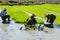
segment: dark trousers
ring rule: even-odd
[[[54,17],[52,20],[51,18],[49,22],[50,22],[52,25],[55,19]]]
[[[7,15],[1,18],[3,19],[1,20],[6,21],[7,18],[9,22],[10,20],[10,15]]]

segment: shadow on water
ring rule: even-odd
[[[54,25],[54,28],[56,28],[60,29],[60,25]]]

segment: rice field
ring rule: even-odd
[[[60,11],[59,7],[60,9],[60,4],[45,4],[41,5],[27,5],[29,6],[23,5],[16,5],[18,6],[14,5],[15,6],[4,5],[0,6],[0,9],[7,8],[7,14],[9,14],[14,21],[17,22],[26,22],[27,18],[31,17],[29,15],[29,12],[31,14],[35,14],[35,15],[40,17],[40,18],[44,19],[44,15],[47,14],[52,14],[56,15],[56,19],[54,23],[55,24],[60,24]],[[38,18],[36,18],[37,22],[40,23],[44,21]]]

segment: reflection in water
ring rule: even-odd
[[[55,33],[55,29],[53,28],[51,28],[45,27],[43,31],[47,33]]]
[[[1,24],[0,27],[2,30],[7,31],[9,24]]]
[[[60,29],[60,26],[56,25],[53,26],[55,27],[53,28]]]
[[[12,21],[11,22],[10,24],[0,24],[0,40],[58,40],[59,39],[60,40],[59,36],[60,38],[60,31],[59,33],[60,29],[56,28],[57,27],[53,28],[49,28],[45,27],[44,30],[44,31],[32,30],[26,30],[28,31],[24,30],[20,30],[19,31],[20,27],[24,27],[24,24],[17,24]],[[48,32],[44,32],[46,29]],[[55,26],[55,25],[54,24],[54,26]]]

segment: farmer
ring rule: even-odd
[[[56,17],[56,16],[52,14],[46,14],[45,17],[47,18],[47,22],[51,23],[52,25],[54,21],[55,21]]]
[[[34,25],[37,23],[34,17],[36,16],[33,14],[32,14],[30,18],[27,19],[27,25],[31,25],[30,27],[31,29],[32,25]]]
[[[34,15],[33,13],[29,19],[27,19],[27,24],[30,25],[34,24],[35,25],[37,23],[34,17],[36,16]]]
[[[8,20],[9,22],[10,20],[10,15],[5,14],[7,13],[6,10],[8,9],[4,8],[1,12],[0,15],[3,21],[3,23],[5,23],[7,18]]]

